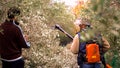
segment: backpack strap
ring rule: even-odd
[[[104,68],[108,68],[106,66],[106,61],[104,55],[103,47],[103,43],[102,41],[100,46],[101,50],[101,61],[104,66]],[[100,35],[101,37],[101,41],[102,39],[102,35]]]
[[[81,53],[80,48],[80,33],[80,32],[76,34],[78,34],[79,44],[79,48],[78,55]]]
[[[78,50],[77,63],[78,63],[78,65],[80,65],[83,64],[83,58],[82,58],[82,54],[80,49],[80,44],[79,44],[79,51]],[[79,39],[80,38],[80,32],[76,34],[78,34],[78,39],[79,39],[79,41],[81,40]],[[80,42],[79,42],[80,43]]]
[[[80,32],[76,34],[78,34],[79,44],[79,50],[78,54],[81,53],[80,46],[80,33]]]
[[[79,42],[79,49],[77,59],[78,66],[79,65],[83,64],[86,60],[85,60],[84,56],[86,52],[84,51],[86,51],[83,45],[87,44],[84,42],[81,43],[80,38],[80,33],[80,32],[76,34],[78,34]]]
[[[99,42],[98,42],[100,49],[101,54],[100,52],[101,57],[101,61],[104,66],[104,68],[108,68],[106,67],[106,63],[104,55],[103,47],[102,36],[103,35],[99,34],[96,36],[99,38]]]
[[[85,45],[86,47],[86,42],[81,41],[80,32],[78,33],[79,43],[79,53],[86,54]]]

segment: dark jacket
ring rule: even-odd
[[[1,58],[9,60],[17,58],[21,56],[22,52],[22,48],[29,48],[29,47],[26,42],[23,36],[21,29],[20,30],[19,26],[15,25],[16,24],[12,21],[8,21],[6,20],[5,22],[1,24],[0,29],[0,52]]]

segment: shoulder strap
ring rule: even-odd
[[[80,52],[80,33],[80,32],[76,34],[78,34],[79,44],[79,50],[78,55]]]
[[[104,68],[108,68],[106,66],[106,62],[103,51],[103,47],[102,36],[103,35],[99,34],[97,36],[99,40],[99,42],[98,40],[101,50],[101,59],[102,63],[104,66]]]
[[[79,53],[85,54],[86,53],[85,48],[86,42],[82,42],[81,40],[81,36],[80,38],[81,34],[80,33],[80,32],[76,34],[78,34],[79,42]]]

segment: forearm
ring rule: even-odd
[[[74,38],[72,43],[70,49],[72,53],[77,54],[79,49],[79,40],[77,34]]]
[[[103,42],[103,51],[106,52],[110,49],[110,45],[108,41],[104,38],[102,38]]]

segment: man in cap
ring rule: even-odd
[[[91,38],[90,36],[93,36],[93,33],[90,32],[90,34],[85,34],[87,29],[89,33],[89,29],[93,29],[91,28],[91,24],[87,21],[85,20],[87,19],[79,19],[81,18],[77,19],[74,23],[76,27],[77,31],[77,33],[74,38],[70,49],[72,53],[77,54],[78,54],[77,60],[77,62],[80,67],[81,68],[100,68],[101,66],[101,64],[99,63],[93,63],[95,64],[90,63],[90,64],[85,61],[81,60],[84,58],[78,58],[78,57],[82,57],[78,55],[82,53],[79,53],[83,51],[80,49],[83,49],[81,48],[82,44],[80,41],[83,40],[85,41]],[[110,47],[110,46],[108,42],[105,38],[102,37],[103,50],[104,54]],[[83,31],[83,37],[81,33],[81,31],[82,33]],[[84,47],[83,47],[84,50],[86,48]],[[84,36],[85,35],[87,35],[87,37]]]

